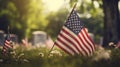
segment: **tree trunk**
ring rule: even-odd
[[[117,42],[119,40],[120,36],[120,28],[119,15],[118,2],[120,0],[101,0],[103,1],[103,5],[104,19],[104,37],[103,46],[106,46],[104,47],[108,46],[108,43],[111,42]]]

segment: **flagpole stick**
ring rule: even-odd
[[[77,3],[78,2],[76,2],[73,7],[71,12],[68,17],[69,17],[76,7]]]
[[[77,4],[76,2],[71,12],[68,17],[69,17],[74,10]],[[53,49],[55,44],[53,44],[53,45],[49,52],[47,56],[48,57],[50,53]]]
[[[48,57],[50,53],[53,49],[54,47],[54,43],[53,45],[49,52],[47,56]]]
[[[10,27],[8,25],[8,35],[10,32],[9,31]]]

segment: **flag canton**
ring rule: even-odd
[[[73,10],[73,11],[70,15],[68,19],[65,24],[65,26],[77,35],[81,30],[83,27],[83,23],[80,22],[80,20],[79,16],[78,16],[76,11]]]

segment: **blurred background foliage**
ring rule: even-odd
[[[44,29],[47,24],[47,20],[45,20],[45,18],[42,12],[43,8],[43,4],[42,4],[41,0],[16,0],[18,1],[14,0],[0,0],[1,7],[0,12],[0,21],[3,21],[0,23],[2,23],[6,26],[2,26],[4,29],[6,33],[7,26],[9,25],[11,29],[11,33],[15,33],[15,34],[19,35],[19,37],[20,39],[24,37],[28,37],[29,39],[30,34],[32,31],[33,30],[44,30]],[[7,24],[4,24],[5,23]]]
[[[47,27],[45,29],[46,32],[54,38],[56,38],[56,37],[60,31],[60,30],[65,22],[65,21],[67,18],[69,12],[65,9],[60,9],[57,13],[51,12],[50,15],[49,13],[47,17],[48,23]]]
[[[0,20],[1,24],[0,25],[0,29],[4,30],[7,34],[7,26],[9,25],[11,29],[10,30],[11,33],[17,34],[20,40],[26,37],[30,39],[31,37],[32,32],[37,30],[41,30],[47,32],[52,38],[56,38],[59,32],[67,17],[70,11],[71,10],[67,10],[72,8],[75,2],[77,2],[78,3],[77,8],[77,10],[80,16],[82,22],[84,23],[91,33],[95,34],[95,40],[99,39],[103,34],[103,12],[101,7],[102,1],[100,0],[70,0],[69,3],[62,6],[58,11],[54,12],[49,12],[47,13],[44,8],[44,2],[43,4],[42,0],[0,0]],[[68,4],[69,8],[66,8],[66,7]]]

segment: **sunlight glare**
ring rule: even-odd
[[[43,0],[43,2],[47,11],[56,11],[61,8],[64,4],[64,0]]]
[[[95,8],[99,8],[99,5],[97,1],[92,2],[94,3],[95,7]]]

